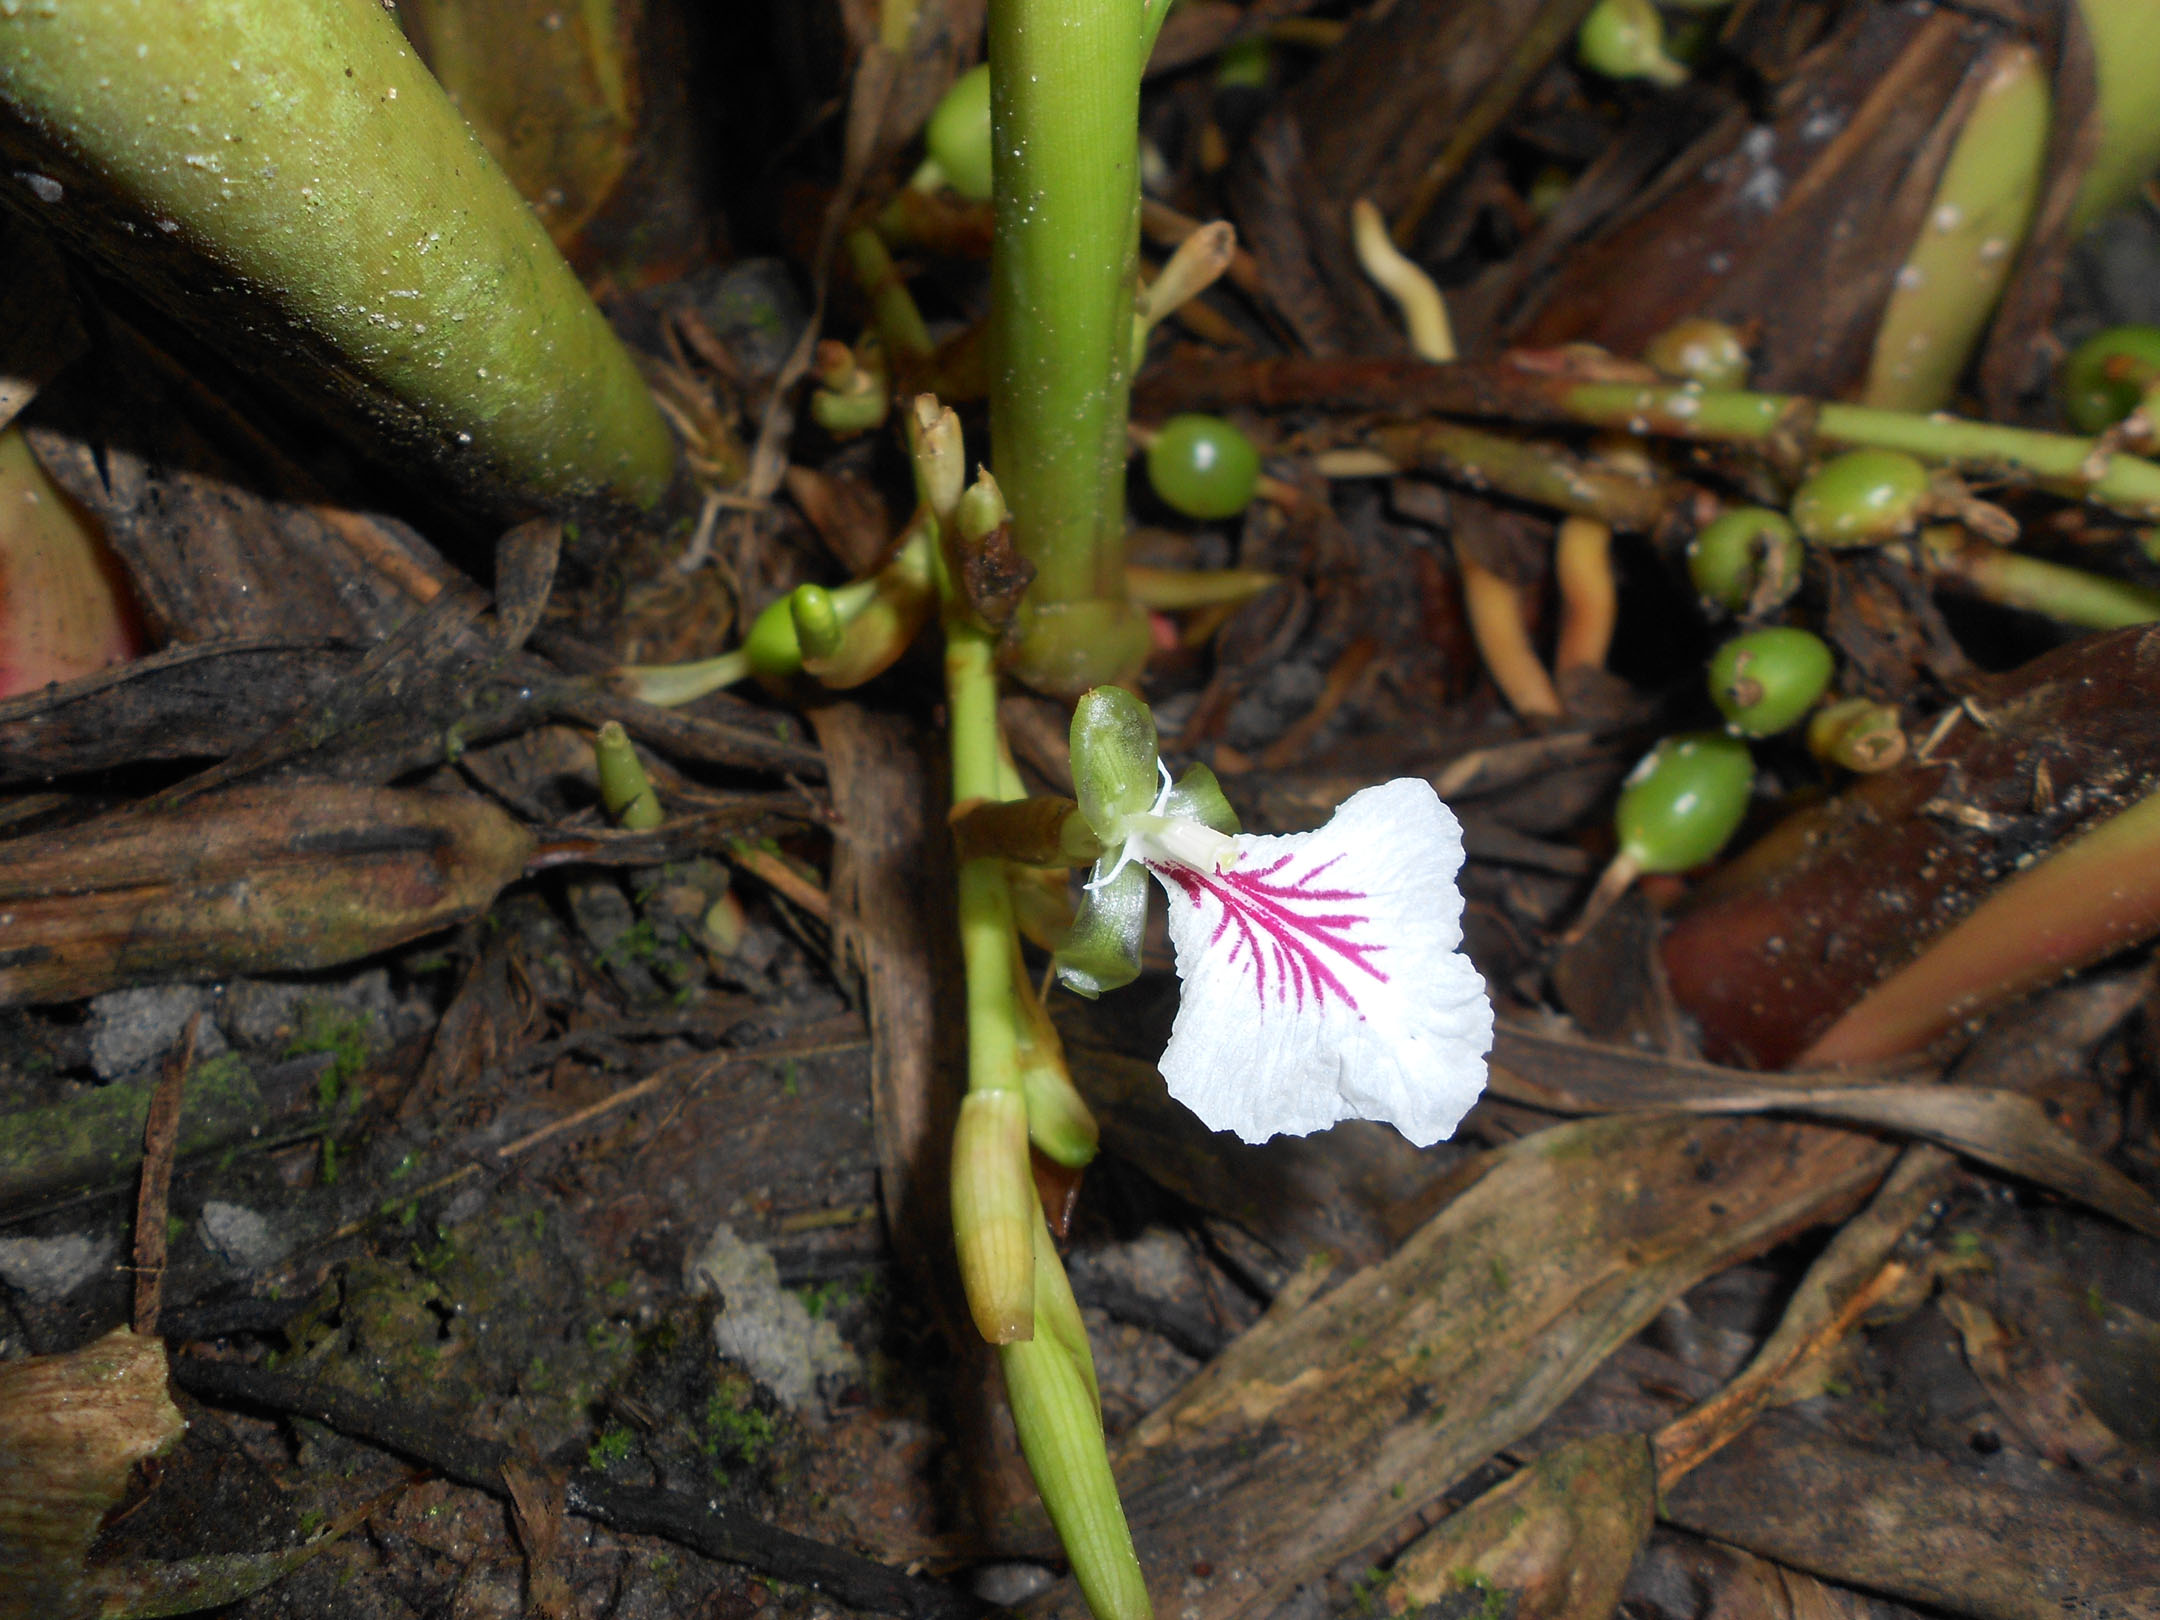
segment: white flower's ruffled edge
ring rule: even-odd
[[[1420,1147],[1448,1137],[1484,1088],[1493,1019],[1483,980],[1460,950],[1462,899],[1454,881],[1463,859],[1461,827],[1427,782],[1409,777],[1360,791],[1316,832],[1286,837],[1239,836],[1236,865],[1220,875],[1151,862],[1169,897],[1169,929],[1183,986],[1181,1005],[1161,1067],[1171,1093],[1210,1126],[1258,1143],[1278,1134],[1304,1135],[1350,1117],[1386,1121]]]

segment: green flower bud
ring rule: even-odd
[[[779,679],[801,672],[802,652],[797,636],[792,607],[793,596],[778,598],[758,615],[742,649],[753,673],[769,678]]]
[[[1034,1330],[1034,1225],[1040,1223],[1030,1169],[1025,1098],[1018,1089],[973,1091],[963,1098],[954,1137],[952,1167],[952,1216],[963,1284],[975,1325],[985,1340],[996,1345],[1030,1338]]]
[[[972,545],[980,545],[1000,526],[1010,520],[1010,513],[999,485],[988,469],[983,468],[961,494],[957,511],[957,524],[961,540]]]
[[[1063,1054],[1023,1041],[1020,1050],[1020,1092],[1028,1101],[1028,1142],[1043,1157],[1074,1172],[1093,1162],[1102,1131],[1064,1064]]]
[[[1599,0],[1582,24],[1577,39],[1577,56],[1584,66],[1606,77],[1620,80],[1645,79],[1667,87],[1686,82],[1687,70],[1665,53],[1663,20],[1651,0]]]
[[[925,130],[926,153],[938,164],[950,188],[970,201],[989,201],[993,190],[990,69],[986,62],[961,75],[938,103]]]
[[[1623,857],[1641,872],[1668,873],[1685,871],[1713,858],[1731,838],[1745,816],[1754,766],[1746,744],[1725,733],[1704,731],[1668,736],[1643,758],[1626,779],[1616,810],[1615,823]]]
[[[797,646],[804,661],[830,659],[840,649],[844,632],[844,625],[831,593],[819,585],[807,583],[797,587],[788,599]]]
[[[2139,406],[2160,379],[2160,327],[2129,325],[2107,329],[2083,341],[2073,350],[2063,366],[2061,384],[2065,414],[2080,432],[2097,434],[2119,422]]]
[[[1737,332],[1728,324],[1697,316],[1683,320],[1653,337],[1643,350],[1643,360],[1664,375],[1685,382],[1697,382],[1707,389],[1730,390],[1746,386],[1750,364],[1748,353]]]
[[[1145,866],[1130,863],[1114,877],[1084,889],[1079,914],[1053,957],[1059,980],[1077,994],[1093,999],[1105,991],[1122,987],[1138,977],[1148,909],[1150,879]]]
[[[1728,508],[1698,533],[1688,548],[1689,575],[1706,604],[1748,618],[1774,611],[1792,598],[1800,586],[1804,549],[1793,523],[1783,514],[1765,507]]]
[[[1918,522],[1929,487],[1929,473],[1917,459],[1901,451],[1867,448],[1845,452],[1824,463],[1795,493],[1790,514],[1800,533],[1813,543],[1832,548],[1880,544],[1910,533]]]
[[[1158,741],[1151,711],[1140,699],[1120,687],[1100,686],[1085,692],[1076,706],[1069,735],[1076,798],[1082,814],[1106,847],[1122,843],[1127,818],[1150,809],[1158,794]]]
[[[1821,638],[1801,628],[1773,627],[1750,632],[1726,642],[1710,659],[1708,675],[1711,698],[1733,729],[1750,736],[1771,736],[1797,723],[1826,691],[1835,665],[1831,650]]]
[[[631,741],[620,724],[611,720],[601,726],[595,738],[595,757],[603,808],[611,819],[626,830],[643,831],[658,826],[665,817]]]

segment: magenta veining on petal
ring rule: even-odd
[[[1358,890],[1316,888],[1314,883],[1342,857],[1331,857],[1287,882],[1276,878],[1295,857],[1287,853],[1263,868],[1235,868],[1219,875],[1167,863],[1150,868],[1175,885],[1197,907],[1203,895],[1213,898],[1219,913],[1210,944],[1222,944],[1228,936],[1226,960],[1245,964],[1262,1007],[1288,999],[1297,1011],[1304,1012],[1308,993],[1316,1010],[1324,1010],[1331,995],[1362,1018],[1357,999],[1344,979],[1352,968],[1385,985],[1389,977],[1368,959],[1387,948],[1380,941],[1361,942],[1351,932],[1369,921],[1367,913],[1316,909],[1369,901],[1370,895]]]

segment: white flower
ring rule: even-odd
[[[1184,990],[1172,1037],[1160,1065],[1171,1093],[1209,1125],[1257,1143],[1278,1134],[1303,1135],[1352,1117],[1387,1121],[1420,1147],[1448,1137],[1483,1089],[1493,1020],[1483,981],[1460,949],[1462,900],[1454,880],[1463,858],[1460,827],[1426,781],[1400,779],[1354,794],[1318,831],[1292,836],[1225,835],[1159,813],[1135,817],[1124,854],[1147,865],[1169,895],[1169,929]]]

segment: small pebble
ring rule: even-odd
[[[274,1229],[262,1214],[245,1206],[219,1201],[206,1201],[201,1210],[202,1239],[214,1255],[237,1271],[252,1272],[264,1269],[287,1256],[292,1246],[289,1236]]]
[[[81,1232],[48,1237],[0,1238],[0,1280],[40,1303],[58,1303],[108,1267],[118,1251],[117,1236],[96,1237]]]
[[[163,1055],[176,1044],[191,1017],[210,1003],[212,991],[196,984],[113,990],[90,1001],[89,1038],[92,1067],[102,1081],[126,1075]],[[197,1038],[196,1057],[198,1062],[226,1051],[226,1043],[217,1026],[206,1020]]]
[[[970,1585],[975,1596],[987,1603],[1002,1607],[1015,1606],[1048,1589],[1056,1581],[1053,1572],[1042,1565],[1016,1561],[981,1565],[971,1574]]]

